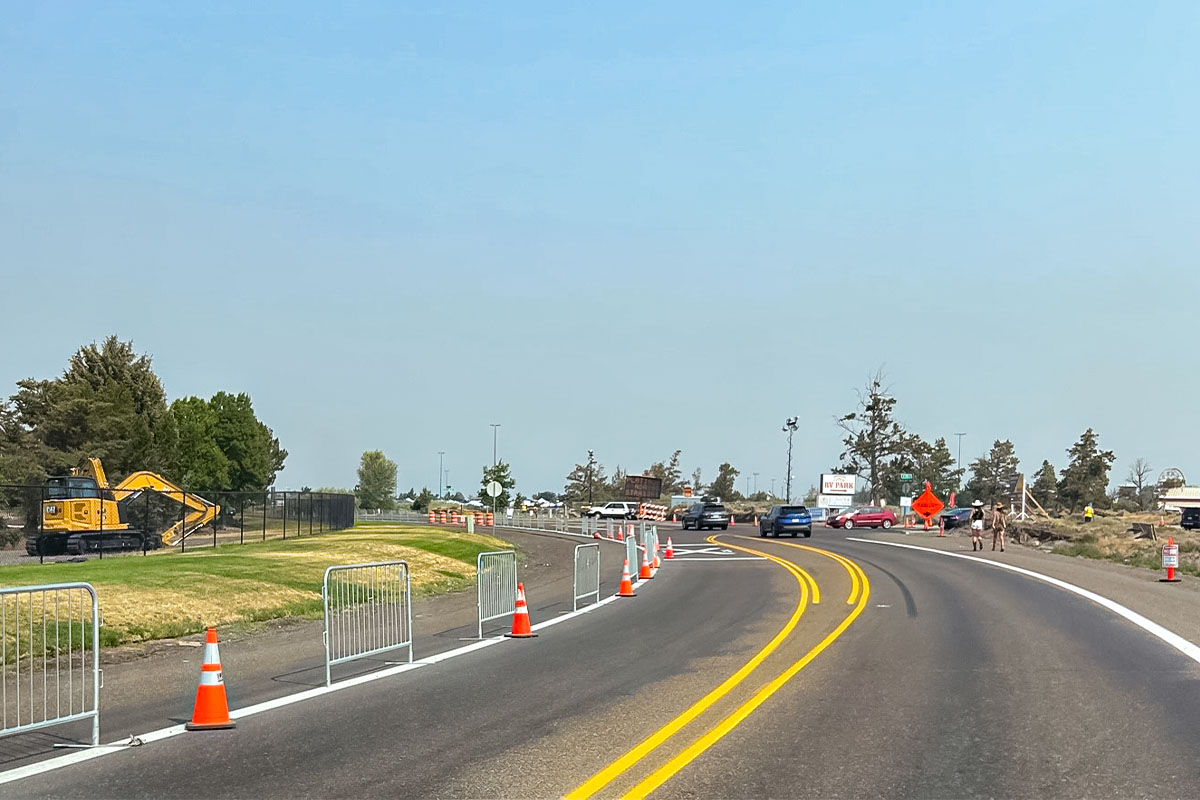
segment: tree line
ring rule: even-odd
[[[186,397],[168,403],[162,383],[154,371],[150,356],[134,352],[133,344],[111,336],[100,343],[80,346],[59,378],[18,380],[16,393],[0,403],[0,484],[40,485],[48,476],[63,475],[90,457],[98,457],[115,480],[141,469],[156,472],[187,489],[199,492],[236,491],[263,491],[273,484],[288,455],[270,428],[258,419],[248,394],[219,391],[210,398]]]
[[[894,418],[897,399],[884,388],[884,374],[879,370],[859,392],[854,409],[836,420],[843,433],[843,450],[833,471],[858,476],[866,484],[866,501],[876,504],[900,498],[903,490],[901,474],[913,475],[912,489],[920,493],[926,480],[943,500],[953,491],[960,506],[978,500],[989,504],[1001,500],[1007,502],[1021,464],[1011,440],[995,440],[987,454],[972,461],[966,468],[959,468],[943,436],[930,443],[917,434],[908,431]],[[1115,460],[1114,452],[1100,447],[1098,434],[1090,426],[1067,451],[1068,463],[1060,472],[1046,459],[1025,484],[1036,500],[1045,508],[1075,511],[1090,503],[1122,499],[1108,489],[1110,468]],[[1150,465],[1143,459],[1136,460],[1128,478],[1134,489],[1123,501],[1128,508],[1147,508],[1155,501],[1155,487],[1149,483]]]

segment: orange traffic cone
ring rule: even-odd
[[[759,525],[759,521],[757,516],[756,514],[753,518],[753,526],[757,527]]]
[[[600,539],[602,538],[598,530],[594,532],[593,537],[595,539]]]
[[[653,578],[649,561],[645,550],[643,550],[641,566],[639,570],[639,580],[648,580]]]
[[[668,540],[664,554],[664,559],[669,560],[674,559],[673,543],[670,536]]]
[[[630,575],[628,559],[624,559],[623,568],[618,592],[616,596],[623,597],[631,597],[635,596]]]
[[[184,726],[188,731],[235,728],[235,724],[229,715],[227,699],[220,662],[216,629],[210,627],[207,631],[201,675],[196,695],[192,719]]]
[[[729,523],[730,527],[731,527],[735,526],[736,522],[735,516],[731,513]]]
[[[525,595],[522,582],[517,584],[517,594],[513,622],[512,632],[505,635],[510,638],[532,638],[537,636],[532,632]]]
[[[672,517],[672,522],[677,524],[678,523],[677,514],[673,512]]]
[[[618,528],[616,534],[616,540],[620,542],[624,542],[624,536],[622,528]]]

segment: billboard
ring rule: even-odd
[[[631,500],[655,500],[661,495],[662,487],[662,479],[656,477],[631,475],[626,477],[624,491],[625,496]]]
[[[821,483],[820,494],[825,495],[853,495],[855,491],[855,475],[849,474],[821,474]]]
[[[830,508],[837,509],[848,508],[852,506],[852,495],[836,494],[832,495],[822,494],[818,496],[818,506],[824,508]]]

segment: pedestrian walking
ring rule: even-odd
[[[997,502],[993,513],[992,522],[993,537],[992,550],[995,551],[998,542],[1000,551],[1004,552],[1004,544],[1007,525],[1006,505],[1002,502]]]
[[[972,502],[972,508],[970,516],[970,526],[973,551],[979,550],[983,550],[984,509],[984,503],[978,499]]]

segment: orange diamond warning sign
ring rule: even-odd
[[[944,508],[944,503],[932,492],[928,483],[926,483],[925,491],[913,501],[912,506],[913,511],[928,520]]]

